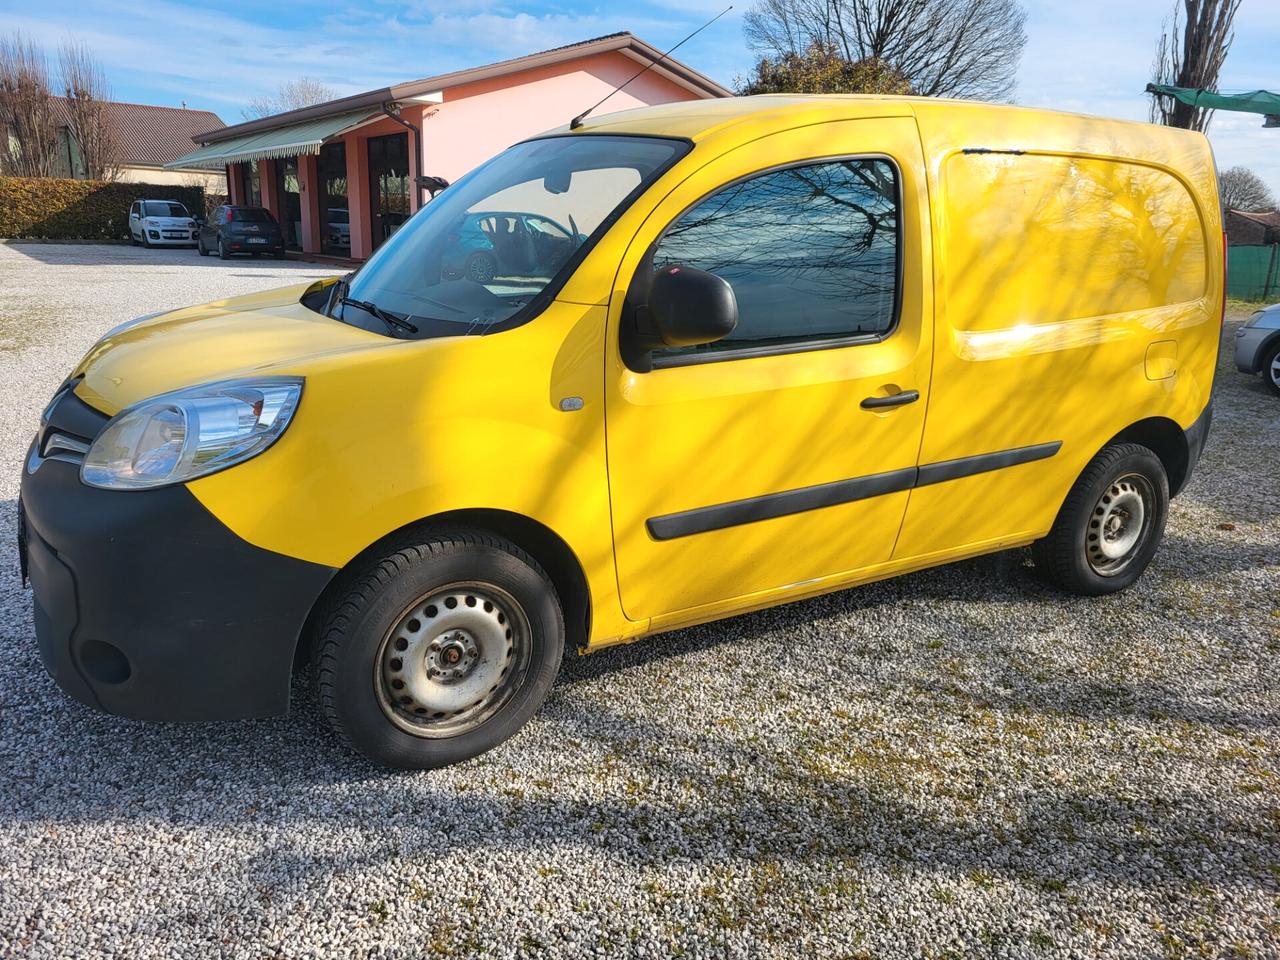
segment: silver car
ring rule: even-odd
[[[1280,304],[1275,304],[1256,311],[1237,332],[1235,360],[1238,369],[1245,374],[1261,374],[1265,383],[1273,393],[1280,394]]]

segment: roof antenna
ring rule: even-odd
[[[575,130],[581,127],[585,118],[615,94],[619,92],[647,71],[665,60],[681,46],[729,12],[734,7],[730,5],[669,49],[657,59],[652,61],[623,83],[612,90],[605,97],[571,120],[569,125],[571,130]]]

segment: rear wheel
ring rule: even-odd
[[[395,768],[418,769],[438,767],[469,759],[503,742],[526,723],[547,696],[560,663],[564,642],[563,614],[552,584],[537,563],[521,549],[501,537],[461,529],[402,543],[366,565],[331,602],[321,620],[311,660],[319,704],[336,732],[369,759]]]
[[[208,256],[209,252],[207,248],[204,245],[202,238],[198,238],[196,246],[200,256]]]
[[[221,260],[227,260],[230,258],[230,254],[225,245],[223,239],[219,236],[218,245],[218,254]]]
[[[1115,444],[1104,449],[1093,459],[1070,492],[1048,536],[1032,545],[1032,553],[1038,575],[1067,592],[1085,595],[1100,595],[1124,590],[1139,578],[1153,557],[1163,533],[1168,511],[1169,493],[1167,475],[1159,458],[1148,448],[1134,444]]]
[[[1273,393],[1280,395],[1280,342],[1277,342],[1269,351],[1262,361],[1261,370],[1264,382]]]
[[[492,281],[496,275],[497,264],[494,258],[486,253],[476,253],[471,256],[467,262],[466,269],[466,278],[478,283],[487,283]]]

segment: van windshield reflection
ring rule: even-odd
[[[629,203],[688,150],[686,141],[628,136],[576,135],[534,140],[512,147],[435,197],[388,240],[330,301],[330,313],[344,322],[385,335],[410,339],[490,333],[523,323],[555,293],[592,242],[598,238]],[[393,325],[354,303],[369,304],[418,328],[414,332]]]

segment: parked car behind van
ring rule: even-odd
[[[1274,304],[1256,311],[1237,331],[1235,359],[1238,370],[1244,374],[1261,375],[1263,381],[1273,393],[1280,394],[1280,304]]]
[[[182,203],[172,200],[137,200],[131,205],[128,223],[131,242],[148,246],[189,246],[197,240],[197,221]]]
[[[259,207],[232,205],[224,205],[217,208],[199,232],[198,249],[201,256],[206,256],[212,251],[216,251],[221,259],[228,259],[235,254],[249,254],[254,256],[269,254],[277,258],[283,258],[285,253],[284,239],[279,224],[269,210]]]
[[[1157,553],[1171,498],[1187,484],[1207,435],[1223,307],[1223,241],[1213,161],[1204,136],[1164,127],[938,99],[783,96],[694,102],[628,111],[517,144],[441,193],[350,276],[143,317],[110,331],[70,375],[49,404],[23,473],[20,512],[42,658],[60,685],[78,699],[116,714],[161,721],[257,717],[286,711],[293,672],[305,669],[337,735],[381,764],[428,768],[471,758],[517,732],[548,694],[565,648],[587,650],[991,552],[1029,545],[1038,575],[1067,592],[1093,597],[1131,587]],[[572,222],[569,256],[529,261],[520,285],[449,270],[467,256],[469,220],[486,209]]]

